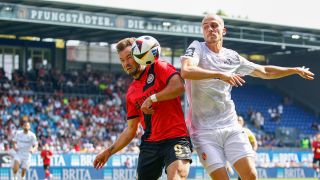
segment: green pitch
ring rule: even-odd
[[[266,178],[268,179],[263,178],[259,178],[259,180],[319,180],[316,178]],[[190,180],[211,180],[209,179],[187,179]],[[236,180],[238,179],[232,178],[230,179],[232,180]]]
[[[263,180],[318,180],[315,178],[269,178],[267,179],[260,179]]]
[[[318,180],[315,178],[269,178],[267,179],[258,179],[261,180]],[[231,180],[235,180],[237,179],[233,179]]]
[[[263,180],[318,180],[315,178],[269,178],[267,179],[260,179]]]

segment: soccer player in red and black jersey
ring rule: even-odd
[[[320,164],[320,134],[319,132],[316,136],[316,138],[314,142],[313,140],[312,146],[312,150],[314,154],[313,161],[313,168],[317,171],[318,175],[319,176],[320,176],[319,172]]]
[[[41,156],[43,160],[43,165],[45,173],[45,180],[47,180],[50,176],[50,168],[49,170],[50,166],[51,159],[53,155],[53,154],[49,147],[50,146],[46,143],[41,152]]]
[[[180,75],[173,66],[166,62],[159,59],[154,64],[147,66],[142,66],[135,62],[131,54],[131,48],[135,38],[126,38],[118,42],[117,49],[120,61],[125,72],[133,77],[134,79],[128,90],[126,98],[128,127],[124,130],[115,143],[97,155],[94,161],[94,167],[98,169],[103,167],[111,155],[117,152],[130,143],[136,134],[139,124],[143,125],[144,133],[141,140],[139,159],[138,164],[137,175],[139,180],[156,180],[161,176],[163,167],[165,167],[168,179],[186,179],[188,175],[191,161],[191,145],[188,131],[185,122],[180,100],[180,96],[184,91],[184,85]]]

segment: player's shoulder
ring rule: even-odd
[[[136,88],[135,87],[135,83],[133,82],[129,85],[126,95],[127,97],[131,95],[132,93],[133,95]]]
[[[127,101],[131,98],[137,95],[138,93],[136,92],[140,91],[141,88],[141,84],[139,80],[133,80],[130,84],[128,88],[126,93],[126,97]]]
[[[246,133],[248,136],[254,136],[253,132],[249,129],[245,127],[243,127],[243,129]]]
[[[167,67],[175,69],[175,67],[167,61],[163,59],[158,59],[154,64],[155,68],[159,67],[162,68],[169,68]]]
[[[19,129],[20,130],[17,130],[15,134],[18,135],[19,135],[23,134],[23,130]]]
[[[189,48],[201,48],[205,46],[205,42],[201,41],[201,42],[197,40],[195,40],[190,44]]]
[[[34,132],[30,131],[29,130],[28,135],[34,137],[32,138],[36,138],[36,134]]]
[[[234,55],[238,55],[238,51],[237,53],[235,50],[223,47],[223,49],[222,49],[224,54]]]

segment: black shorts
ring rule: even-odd
[[[177,160],[188,160],[192,163],[192,147],[191,142],[189,137],[182,137],[166,140],[159,142],[142,142],[140,146],[140,150],[138,162],[137,172],[138,180],[157,180],[162,174],[163,167],[167,168],[171,163]]]
[[[44,169],[45,170],[49,170],[50,165],[43,165]]]
[[[320,158],[313,158],[313,164],[316,164],[319,168],[320,166]]]

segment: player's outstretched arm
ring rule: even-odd
[[[266,66],[258,65],[256,68],[250,75],[255,77],[259,77],[263,79],[276,79],[292,75],[296,74],[300,76],[305,79],[309,80],[313,80],[314,79],[314,75],[310,70],[309,72],[309,68],[301,67],[289,67],[271,66]]]
[[[181,70],[181,74],[182,78],[186,79],[195,80],[209,79],[214,78],[219,79],[233,86],[237,86],[236,87],[239,85],[242,86],[245,82],[240,75],[229,73],[218,72],[201,68],[196,65],[192,64],[192,60],[186,57],[182,57],[181,63],[182,62]]]
[[[112,155],[119,151],[123,148],[129,144],[136,135],[140,121],[140,119],[139,118],[135,118],[127,121],[128,123],[128,127],[120,134],[119,138],[115,141],[113,145],[102,151],[97,155],[93,163],[94,168],[99,169],[101,169]]]
[[[221,77],[221,73],[201,68],[196,65],[192,63],[192,61],[191,57],[182,57],[181,64],[181,75],[183,79],[198,80],[214,78],[219,78]]]

